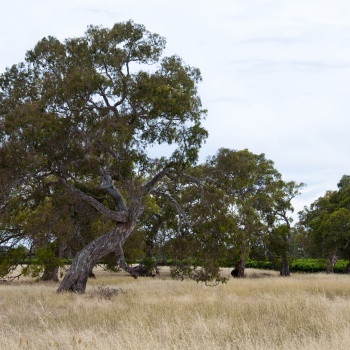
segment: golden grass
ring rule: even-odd
[[[37,283],[27,280],[17,281],[9,285],[0,285],[0,349],[135,349],[201,349],[260,349],[299,349],[348,349],[350,342],[350,277],[338,275],[293,275],[290,279],[273,276],[258,279],[260,272],[248,270],[248,278],[241,280],[232,278],[224,285],[210,287],[190,281],[175,281],[166,277],[167,273],[163,270],[161,277],[132,279],[122,273],[114,274],[97,271],[97,280],[90,280],[85,295],[65,294],[56,295],[57,283]]]

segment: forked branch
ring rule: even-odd
[[[106,207],[100,202],[91,196],[70,185],[66,180],[61,178],[61,182],[72,192],[80,198],[91,205],[92,206],[107,218],[108,218],[114,221],[121,222],[125,223],[128,222],[128,213],[126,210],[120,211],[114,211]]]

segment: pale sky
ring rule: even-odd
[[[13,0],[0,2],[0,72],[15,63],[23,61],[25,52],[33,47],[43,37],[51,35],[61,39],[83,35],[89,24],[111,27],[114,23],[130,20],[145,25],[147,29],[167,38],[166,55],[178,54],[188,64],[201,70],[203,78],[199,91],[204,108],[208,109],[208,115],[204,124],[209,132],[209,137],[201,152],[201,160],[210,155],[214,155],[221,146],[237,150],[246,148],[256,154],[265,153],[266,157],[274,161],[276,169],[281,172],[285,180],[293,180],[308,184],[302,194],[293,202],[296,212],[312,202],[328,190],[334,190],[342,175],[350,173],[350,0],[344,0],[170,0],[54,0]]]

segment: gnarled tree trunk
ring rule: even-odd
[[[118,223],[116,228],[110,232],[97,238],[82,249],[75,258],[57,290],[58,293],[68,291],[84,294],[86,288],[86,284],[93,267],[102,257],[112,252],[117,252],[120,267],[134,275],[132,270],[125,261],[122,246],[127,238],[133,230],[135,222],[131,222],[129,223]]]

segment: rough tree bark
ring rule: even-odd
[[[127,238],[133,230],[135,223],[134,221],[127,223],[117,224],[117,227],[113,230],[106,234],[101,236],[84,247],[77,255],[62,281],[57,291],[58,293],[66,291],[76,292],[81,294],[85,292],[86,284],[93,267],[98,261],[102,257],[112,252],[117,252],[120,267],[131,274],[135,277],[135,275],[132,270],[125,261],[122,246]]]
[[[103,235],[91,242],[82,249],[73,260],[72,264],[63,279],[57,291],[58,293],[66,291],[75,292],[81,294],[85,292],[87,280],[93,268],[99,260],[106,255],[113,252],[118,256],[118,263],[121,268],[130,273],[135,279],[138,275],[129,267],[124,258],[123,245],[126,240],[132,232],[142,211],[142,205],[144,196],[152,190],[159,180],[160,180],[172,170],[166,167],[155,175],[148,183],[146,183],[136,196],[131,199],[133,205],[128,209],[124,199],[117,188],[114,186],[112,178],[108,175],[104,175],[101,169],[102,181],[102,186],[113,199],[116,205],[117,211],[113,211],[106,207],[99,201],[76,188],[74,188],[63,178],[62,183],[69,189],[79,197],[91,205],[106,217],[116,222],[116,227],[108,233]]]
[[[246,263],[245,259],[240,259],[238,263],[236,264],[237,276],[235,277],[242,278],[243,278],[245,274],[245,263]]]

